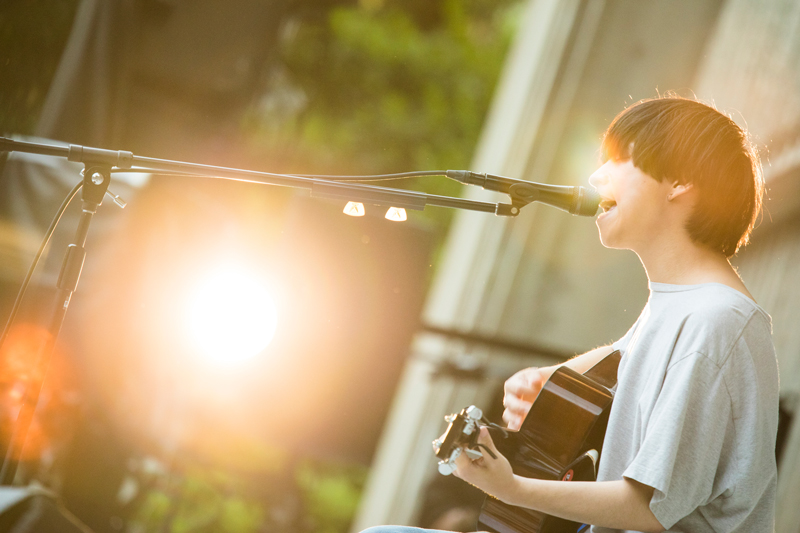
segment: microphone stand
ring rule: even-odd
[[[82,198],[82,209],[73,243],[68,246],[56,284],[57,290],[56,305],[50,323],[46,340],[39,353],[36,363],[37,371],[32,373],[34,381],[24,392],[21,406],[0,471],[0,485],[11,485],[15,477],[28,430],[32,421],[52,355],[73,294],[76,290],[86,255],[85,246],[91,221],[107,190],[111,174],[111,167],[103,162],[98,162],[87,159],[83,173]]]
[[[445,176],[465,183],[478,184],[486,188],[508,193],[512,200],[512,204],[494,203],[360,184],[337,181],[335,176],[316,177],[278,174],[135,156],[132,152],[110,150],[73,145],[67,147],[20,141],[0,137],[0,152],[14,151],[65,158],[73,162],[83,163],[82,210],[73,243],[68,246],[57,282],[57,302],[49,327],[49,334],[37,357],[36,381],[26,391],[0,471],[0,485],[11,485],[15,477],[28,430],[33,418],[53,351],[73,294],[76,290],[86,255],[85,246],[91,221],[107,192],[112,171],[160,172],[190,176],[202,176],[249,182],[309,189],[312,197],[355,200],[376,204],[420,210],[429,205],[492,213],[501,216],[518,216],[521,207],[533,201],[545,201],[541,192],[521,188],[526,182],[493,176],[479,175],[464,171],[438,171],[406,173],[395,177],[422,176]],[[585,191],[582,187],[570,187],[570,196],[574,189],[576,199]],[[370,181],[363,177],[349,177],[351,181]],[[595,202],[592,214],[598,208]]]

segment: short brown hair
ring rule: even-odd
[[[683,183],[691,183],[698,192],[698,201],[685,227],[693,240],[731,257],[747,242],[761,208],[764,183],[757,151],[744,130],[731,119],[713,107],[697,101],[670,94],[662,97],[640,101],[621,112],[608,127],[603,139],[604,158],[619,161],[631,160],[635,166],[660,182],[666,179]]]

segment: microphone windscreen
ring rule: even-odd
[[[583,216],[595,216],[598,211],[601,198],[597,191],[584,187],[579,187],[577,205],[575,205],[572,214]]]

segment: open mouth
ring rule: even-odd
[[[600,208],[602,209],[604,213],[606,213],[616,208],[617,203],[613,200],[605,198],[603,198],[599,204]]]

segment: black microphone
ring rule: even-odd
[[[567,186],[537,183],[483,173],[477,173],[469,171],[461,171],[447,170],[445,176],[463,183],[480,186],[485,189],[509,194],[512,199],[524,205],[533,202],[540,202],[566,211],[574,215],[587,216],[596,216],[601,199],[598,193],[594,190],[579,186]]]

